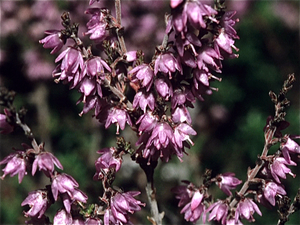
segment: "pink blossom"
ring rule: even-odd
[[[25,152],[21,151],[17,151],[17,152],[11,154],[6,157],[1,161],[0,160],[0,165],[3,164],[7,164],[5,168],[3,169],[4,173],[1,177],[1,179],[4,179],[6,175],[10,174],[11,178],[12,177],[18,174],[18,179],[20,184],[25,174],[27,174],[26,169],[26,156]]]
[[[232,194],[230,191],[230,189],[235,189],[238,185],[242,183],[242,181],[236,178],[234,173],[225,173],[217,176],[216,183],[223,192],[229,196],[233,195]]]
[[[21,204],[21,206],[27,205],[31,206],[30,207],[29,211],[25,212],[25,215],[28,217],[33,217],[38,216],[36,217],[40,218],[43,216],[49,205],[48,202],[49,202],[48,195],[47,191],[43,190],[39,190],[35,191],[29,192],[28,196]]]

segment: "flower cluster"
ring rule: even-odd
[[[207,213],[209,213],[208,220],[216,220],[224,224],[228,221],[230,213],[230,209],[229,205],[227,201],[218,201],[214,203],[207,207],[207,203],[209,202],[209,197],[207,185],[203,185],[198,188],[192,183],[187,181],[183,181],[188,185],[183,185],[173,188],[172,191],[176,194],[176,198],[180,200],[177,207],[183,207],[180,213],[184,214],[184,218],[188,221],[195,222],[202,216],[203,222],[204,224],[206,219]],[[219,175],[214,178],[212,178],[210,182],[216,181],[215,182],[223,192],[228,195],[232,195],[229,189],[235,189],[242,182],[236,178],[233,173],[225,173]],[[247,208],[242,212],[247,213],[251,213]]]
[[[146,188],[151,207],[155,207],[155,193],[153,183],[154,170],[159,160],[167,162],[175,155],[181,161],[186,149],[194,145],[190,137],[197,134],[192,125],[193,121],[188,108],[193,108],[196,100],[204,101],[205,95],[211,95],[216,88],[211,86],[213,81],[222,81],[215,73],[222,73],[222,61],[226,58],[237,58],[235,40],[240,38],[233,26],[239,20],[234,18],[236,12],[225,12],[224,1],[215,1],[213,6],[198,0],[170,0],[171,13],[165,16],[166,27],[162,44],[156,47],[154,54],[148,62],[144,60],[144,53],[140,51],[127,51],[123,35],[124,29],[121,24],[120,0],[115,0],[116,18],[108,9],[97,7],[89,8],[85,12],[90,18],[86,25],[87,31],[82,33],[84,38],[88,36],[96,48],[101,51],[99,55],[93,55],[92,46],[86,47],[78,34],[79,23],[72,23],[68,12],[61,15],[63,30],[46,30],[47,36],[40,40],[43,47],[51,49],[51,54],[59,53],[55,60],[57,65],[52,74],[56,82],[67,84],[81,94],[77,104],[83,103],[83,108],[79,116],[94,110],[94,117],[108,129],[113,123],[116,127],[116,136],[128,126],[137,134],[136,149],[131,148],[130,144],[122,138],[117,138],[117,147],[108,147],[97,151],[100,155],[95,163],[94,180],[102,182],[103,194],[99,199],[100,204],[82,205],[87,203],[88,196],[79,189],[79,185],[73,177],[65,173],[56,171],[56,167],[62,171],[63,166],[55,156],[44,149],[44,144],[37,145],[30,128],[24,123],[10,101],[1,96],[0,103],[5,107],[4,114],[0,114],[0,133],[11,133],[15,126],[20,126],[31,141],[31,146],[24,145],[25,150],[18,150],[4,158],[0,164],[6,164],[1,179],[8,175],[13,176],[18,175],[19,184],[30,171],[33,177],[40,170],[51,182],[46,188],[30,192],[21,205],[30,207],[24,214],[29,217],[32,224],[50,223],[45,213],[54,202],[61,200],[64,208],[59,209],[53,219],[53,224],[115,224],[119,225],[131,223],[129,215],[139,211],[145,204],[134,198],[141,193],[134,191],[124,192],[112,186],[116,174],[121,168],[124,154],[130,154],[132,159],[136,161],[146,173],[148,184]],[[254,213],[262,215],[256,201],[266,206],[273,206],[287,193],[281,181],[289,174],[295,177],[289,166],[296,166],[295,158],[300,154],[299,144],[293,140],[300,137],[280,133],[290,124],[284,120],[284,109],[289,103],[285,96],[294,78],[289,78],[278,96],[270,92],[271,99],[276,105],[275,117],[269,117],[265,129],[265,147],[254,169],[249,169],[247,179],[240,191],[232,192],[242,181],[235,177],[234,173],[225,173],[212,177],[208,169],[202,184],[198,187],[186,180],[185,184],[172,189],[179,201],[178,205],[185,220],[195,223],[202,217],[204,224],[208,215],[208,221],[217,221],[222,224],[241,224],[243,219],[254,222]],[[228,197],[224,200],[213,200],[207,191],[214,182]],[[280,151],[268,156],[269,148],[280,142]],[[154,224],[160,224],[161,214],[148,219]],[[101,0],[89,0],[90,6]],[[147,188],[151,182],[152,194]],[[70,41],[74,44],[65,46]]]

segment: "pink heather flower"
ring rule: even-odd
[[[18,174],[18,180],[20,184],[25,174],[27,174],[26,169],[26,156],[25,152],[21,151],[17,151],[17,152],[11,154],[6,157],[1,161],[0,160],[0,165],[3,164],[7,163],[6,167],[2,170],[4,173],[1,177],[2,181],[4,179],[6,175],[10,174],[11,178],[12,177]]]
[[[87,197],[84,193],[78,190],[77,187],[79,186],[75,179],[69,175],[64,173],[62,174],[57,174],[53,179],[52,183],[51,188],[55,201],[57,201],[58,195],[58,193],[67,193],[72,200],[75,200],[80,201],[86,203]]]
[[[136,51],[129,51],[125,53],[124,56],[126,57],[126,61],[131,62],[135,61],[137,57],[136,53],[138,52]]]
[[[132,126],[132,123],[129,115],[125,109],[121,109],[114,107],[112,107],[108,112],[108,116],[105,124],[105,128],[108,128],[112,123],[116,123],[117,129],[116,134],[119,134],[119,129],[120,127],[122,131],[123,130],[125,129],[125,123],[127,122],[128,125]]]
[[[84,225],[103,225],[103,222],[98,218],[89,218],[85,220]],[[74,225],[74,220],[73,223]],[[114,222],[113,224],[115,224]]]
[[[151,132],[156,125],[158,120],[158,118],[151,113],[153,112],[148,111],[141,116],[136,123],[136,124],[140,124],[138,129],[141,135],[142,132]]]
[[[195,98],[190,90],[187,87],[183,89],[185,90],[178,89],[174,90],[172,99],[171,100],[172,105],[172,109],[175,109],[177,106],[186,105],[192,108],[193,108],[193,106],[192,102],[196,101],[195,100]]]
[[[237,222],[235,218],[231,218],[226,221],[226,225],[243,225],[243,224],[238,218]]]
[[[221,174],[217,176],[216,183],[223,192],[229,196],[233,195],[232,194],[230,191],[230,189],[235,189],[238,185],[242,183],[242,181],[236,178],[234,173],[232,173],[228,172],[228,173]]]
[[[40,171],[42,170],[47,173],[46,174],[48,177],[49,173],[53,173],[54,169],[54,165],[60,169],[63,170],[63,167],[59,161],[54,155],[49,152],[43,152],[39,154],[37,154],[32,166],[32,175],[34,175],[38,166]]]
[[[281,149],[284,159],[289,163],[291,163],[291,158],[289,153],[293,153],[300,154],[300,147],[298,143],[297,143],[289,137],[287,138],[287,142],[283,144],[281,144]]]
[[[3,134],[8,134],[12,132],[14,128],[14,127],[7,122],[7,115],[8,117],[11,113],[6,109],[4,109],[4,113],[6,114],[0,114],[0,133]]]
[[[95,163],[96,171],[94,178],[96,180],[102,179],[104,176],[103,172],[108,172],[110,168],[114,168],[116,172],[121,168],[122,160],[121,156],[117,155],[116,152],[116,148],[112,147],[108,148],[105,148],[98,151],[96,152],[99,154],[101,154],[101,156],[97,159]]]
[[[172,190],[176,195],[175,197],[180,200],[178,204],[178,207],[185,205],[180,212],[181,214],[185,213],[184,217],[186,221],[195,222],[197,221],[205,210],[205,207],[202,201],[204,196],[204,195],[199,189],[195,188],[193,184],[190,183],[188,186],[179,186],[172,189]]]
[[[167,78],[163,77],[164,78],[159,78],[155,80],[155,88],[159,95],[167,100],[171,97],[173,96],[173,88],[171,83]]]
[[[191,48],[193,55],[193,56],[197,56],[197,53],[195,49],[195,46],[200,47],[202,46],[202,44],[198,37],[193,33],[191,32],[187,32],[185,35],[184,40],[179,34],[176,38],[176,42],[175,43],[179,54],[183,59],[184,57],[185,48]]]
[[[160,54],[155,61],[154,73],[156,76],[158,72],[161,72],[165,74],[169,74],[169,79],[172,79],[172,75],[171,74],[175,72],[177,69],[182,75],[182,70],[181,65],[178,61],[173,55],[172,53],[162,53],[164,54]]]
[[[140,206],[145,206],[145,204],[140,201],[135,199],[134,197],[140,194],[140,192],[134,191],[129,191],[131,192],[120,193],[116,193],[110,200],[110,210],[106,210],[104,217],[104,225],[109,225],[110,223],[108,222],[112,222],[114,224],[118,224],[122,225],[124,223],[128,223],[128,212],[132,214],[137,211],[138,211],[142,210]]]
[[[228,34],[224,32],[224,28],[222,29],[221,30],[219,35],[215,40],[218,46],[219,47],[229,54],[231,55],[232,53],[232,48],[233,48],[237,51],[239,50],[234,46],[234,42],[235,42]]]
[[[204,70],[207,72],[209,72],[209,67],[219,73],[221,72],[220,68],[222,67],[220,60],[221,59],[219,54],[212,48],[207,46],[204,46],[199,49],[197,59],[197,63],[199,70]]]
[[[145,87],[148,93],[153,82],[154,73],[150,66],[147,64],[143,64],[133,68],[132,70],[127,73],[130,75],[132,75],[131,80],[132,83],[136,83],[137,81],[141,82],[142,87]]]
[[[192,122],[190,114],[188,110],[185,106],[178,106],[180,107],[176,107],[174,111],[173,109],[172,116],[172,121],[177,124],[178,123],[187,122],[188,124],[192,124],[190,123]]]
[[[82,100],[83,104],[85,102],[87,97],[89,96],[93,96],[97,92],[100,97],[102,97],[102,91],[101,86],[96,80],[96,78],[93,78],[91,79],[87,77],[83,78],[81,82],[80,82],[78,86],[79,92],[81,92],[83,95]]]
[[[165,122],[158,122],[152,131],[151,136],[150,136],[146,145],[146,147],[150,147],[153,144],[158,150],[162,148],[166,148],[168,145],[172,143],[173,138],[174,134],[173,135],[173,130],[169,124]]]
[[[228,37],[235,39],[239,39],[239,35],[238,37],[236,30],[232,27],[236,24],[235,23],[239,21],[238,19],[234,20],[232,19],[233,17],[236,13],[236,11],[226,11],[222,18],[221,17],[220,25],[224,28],[224,32],[230,36]]]
[[[194,28],[198,29],[202,28],[206,28],[206,24],[203,17],[207,15],[210,19],[215,21],[216,20],[212,18],[212,15],[216,15],[217,13],[218,12],[209,6],[204,4],[203,4],[199,1],[190,1],[186,3],[184,7],[184,16],[187,17],[188,20]]]
[[[187,20],[187,16],[183,13],[176,10],[175,11],[172,15],[171,21],[169,22],[168,23],[166,31],[168,34],[171,31],[172,27],[173,27],[176,32],[181,33],[181,36],[184,36],[184,32],[188,31],[187,30],[187,25],[186,27]]]
[[[83,69],[82,73],[85,75],[86,74],[91,77],[101,77],[105,76],[105,69],[110,72],[111,72],[111,69],[106,62],[99,57],[92,57],[85,61],[84,71]]]
[[[47,216],[43,215],[42,214],[41,218],[35,217],[30,217],[30,220],[25,221],[25,224],[37,225],[44,224],[50,224],[49,218]]]
[[[217,221],[221,222],[222,225],[227,224],[226,221],[228,213],[229,207],[227,203],[219,200],[211,205],[207,208],[206,212],[212,212],[209,215],[208,221],[214,220]]]
[[[183,2],[183,0],[170,0],[170,4],[171,8],[175,8]]]
[[[61,32],[57,30],[48,30],[44,33],[49,35],[38,42],[44,45],[42,46],[45,48],[49,48],[53,49],[51,52],[51,54],[55,54],[56,53],[62,48],[66,41],[62,36]]]
[[[278,157],[273,160],[273,161],[270,165],[270,170],[271,174],[275,180],[276,182],[281,183],[279,177],[285,179],[286,179],[286,174],[289,174],[294,177],[296,176],[290,171],[292,170],[285,165],[295,166],[297,165],[296,163],[292,161],[288,162],[282,157]]]
[[[239,217],[247,219],[250,222],[254,222],[255,220],[253,217],[253,215],[255,212],[261,216],[262,216],[262,214],[258,207],[253,201],[252,199],[247,198],[240,200],[240,201],[237,206],[235,214],[235,221],[237,224]]]
[[[180,148],[184,147],[183,146],[183,142],[187,140],[189,141],[191,145],[195,145],[194,144],[190,138],[190,135],[195,135],[198,133],[189,125],[184,123],[180,123],[178,126],[174,127],[174,133],[173,142]]]
[[[63,209],[62,209],[58,211],[54,217],[53,221],[53,225],[72,224],[73,224],[72,221],[72,217],[70,213],[68,213]]]
[[[263,197],[273,206],[275,206],[275,196],[278,195],[286,195],[286,192],[282,185],[279,185],[273,182],[268,182],[263,186],[262,191],[263,189]]]
[[[204,85],[207,86],[209,86],[209,84],[210,75],[207,71],[203,70],[196,69],[193,74],[195,87],[198,89],[198,82],[199,82]]]
[[[29,211],[25,212],[25,216],[28,217],[33,217],[38,216],[36,217],[40,218],[43,216],[49,205],[48,204],[48,195],[47,191],[43,190],[37,190],[29,193],[27,197],[21,204],[21,206],[29,205],[30,207]]]
[[[59,76],[58,81],[61,80],[65,80],[66,82],[70,82],[74,80],[76,81],[73,85],[75,87],[80,80],[77,76],[79,77],[82,69],[83,69],[84,65],[83,58],[81,52],[77,49],[70,47],[65,50],[56,58],[55,63],[56,63],[62,60],[61,64],[53,71],[53,76]]]
[[[95,115],[98,115],[99,112],[102,107],[102,102],[104,105],[105,100],[99,98],[99,96],[86,96],[88,97],[83,96],[82,97],[77,103],[77,104],[82,101],[84,104],[83,109],[80,113],[79,115],[82,116],[82,115],[87,113],[88,112],[92,109],[95,108]]]
[[[145,93],[145,91],[140,91],[138,92],[137,92],[134,98],[133,102],[133,106],[135,109],[139,107],[140,108],[144,111],[145,114],[147,107],[147,106],[153,111],[155,107],[155,99],[153,95],[153,93]]]
[[[91,34],[89,39],[99,42],[103,41],[108,35],[107,24],[107,23],[105,20],[105,11],[103,11],[99,8],[90,8],[85,11],[86,14],[92,14],[92,16],[90,20],[89,20],[87,24],[88,32],[83,33],[86,34],[84,35]]]

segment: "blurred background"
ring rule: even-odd
[[[237,10],[237,17],[240,21],[235,27],[240,38],[234,45],[240,49],[239,58],[223,60],[223,73],[221,74],[222,82],[216,82],[212,85],[220,90],[209,96],[205,96],[205,101],[196,103],[191,113],[198,136],[193,138],[195,144],[188,152],[189,156],[184,157],[182,163],[175,157],[168,163],[159,163],[155,176],[157,195],[160,210],[165,212],[164,224],[188,224],[179,213],[178,202],[170,191],[172,187],[179,185],[181,180],[188,180],[200,185],[205,168],[212,169],[213,175],[230,171],[235,173],[239,179],[245,180],[247,167],[253,167],[258,156],[261,152],[264,143],[263,130],[268,116],[274,114],[274,107],[268,96],[270,90],[278,93],[288,74],[294,73],[297,80],[288,96],[291,102],[286,119],[292,124],[285,131],[290,134],[300,134],[300,87],[299,46],[300,6],[298,1],[253,1],[227,1],[228,10]],[[46,150],[53,152],[64,166],[64,172],[69,174],[77,180],[81,188],[89,197],[89,203],[97,202],[97,196],[102,194],[101,182],[91,181],[95,171],[94,163],[98,156],[96,150],[115,145],[115,126],[107,130],[93,118],[91,113],[78,117],[83,104],[75,105],[81,95],[62,84],[55,84],[51,74],[55,67],[54,60],[58,55],[49,55],[50,51],[37,42],[44,37],[44,31],[48,29],[61,29],[60,16],[64,11],[70,12],[72,21],[80,23],[79,34],[87,31],[85,24],[90,16],[83,13],[88,7],[88,1],[23,1],[1,0],[0,8],[0,85],[17,92],[15,104],[18,109],[23,106],[29,109],[25,120],[31,128],[38,142],[45,142]],[[164,13],[169,10],[169,1],[127,1],[122,2],[122,24],[125,28],[125,40],[128,50],[143,50],[148,60],[154,52],[155,46],[161,44],[164,33]],[[21,212],[28,209],[20,205],[29,192],[43,187],[50,182],[39,172],[36,177],[25,176],[20,186],[16,177],[8,177],[0,181],[0,224],[25,224],[25,219]],[[143,194],[138,198],[144,202],[148,202],[144,190],[146,180],[142,170],[136,164],[125,157],[121,170],[117,173],[115,185],[126,191],[139,189]],[[29,143],[20,129],[16,129],[11,135],[1,135],[0,152],[0,160],[10,154],[13,148],[22,149],[21,143]],[[300,183],[300,167],[298,162],[298,167],[293,167],[292,171],[299,175],[294,179],[289,176],[284,182],[289,197],[294,198]],[[255,216],[256,224],[276,224],[278,219],[275,208],[269,210],[259,205],[264,217]],[[150,224],[145,217],[151,213],[147,207],[133,216],[131,221],[135,224]],[[102,1],[92,6],[111,8],[114,15],[112,1]],[[226,197],[218,188],[212,187],[211,192],[217,199]],[[298,224],[300,220],[300,213],[292,215],[288,224]],[[57,203],[46,213],[51,218],[61,206]],[[130,135],[129,129],[125,129],[124,136],[133,143],[137,139]],[[88,37],[83,37],[84,43],[90,44]],[[274,146],[271,151],[275,152],[279,146]]]

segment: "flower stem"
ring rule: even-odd
[[[162,225],[162,219],[164,215],[164,212],[160,213],[159,212],[157,203],[155,195],[155,190],[151,182],[147,182],[146,191],[146,195],[147,193],[148,200],[150,204],[151,212],[152,217],[148,217],[148,220],[154,225]]]
[[[115,0],[115,6],[116,14],[116,18],[117,22],[121,28],[119,29],[117,29],[117,34],[121,49],[122,53],[125,54],[127,52],[125,43],[123,35],[123,29],[121,25],[121,0]]]
[[[245,182],[240,190],[237,194],[238,196],[242,196],[245,194],[249,187],[249,182],[254,179],[264,164],[264,161],[261,162],[263,163],[257,163],[254,169],[251,170],[248,174],[248,178],[246,182]],[[276,127],[272,127],[265,132],[265,144],[260,157],[261,159],[267,156],[268,151],[270,148],[270,144],[272,140],[276,130]],[[238,201],[237,201],[235,197],[230,204],[230,208],[232,208],[236,205]]]

